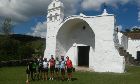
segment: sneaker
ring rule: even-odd
[[[53,81],[53,78],[52,79]]]
[[[51,79],[52,78],[48,79],[51,80]]]

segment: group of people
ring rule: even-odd
[[[63,82],[65,79],[65,74],[67,71],[67,81],[71,81],[73,68],[72,62],[67,55],[66,60],[65,60],[64,56],[61,56],[61,60],[60,61],[58,57],[55,58],[55,60],[52,54],[51,57],[49,60],[46,58],[42,58],[40,57],[39,59],[35,58],[31,61],[28,63],[26,71],[27,77],[26,83],[27,82],[29,82],[29,79],[32,79],[33,81],[37,79],[38,80],[52,80],[56,79],[54,80],[60,80],[60,78]],[[61,79],[59,75],[59,74],[61,71]]]

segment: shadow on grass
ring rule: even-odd
[[[70,80],[74,81],[79,80],[77,78],[73,78]]]
[[[75,78],[71,78],[71,81],[77,81],[79,79]],[[62,81],[68,81],[68,78],[66,78]],[[59,80],[57,81],[61,81],[63,80]]]

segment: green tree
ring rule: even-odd
[[[125,29],[126,32],[130,32],[131,30],[127,28],[128,29]]]
[[[27,44],[20,46],[20,47],[18,51],[18,53],[20,57],[20,59],[26,59],[31,58],[34,53],[34,49],[29,45],[31,44]]]
[[[138,28],[134,28],[133,27],[132,32],[136,33],[140,32],[140,29]]]
[[[12,28],[12,23],[11,18],[5,18],[4,22],[2,23],[1,32],[5,35],[7,36],[11,34]]]
[[[0,58],[2,58],[4,60],[10,60],[19,59],[18,54],[17,53],[19,48],[20,42],[16,40],[13,39],[1,38],[2,41],[0,41]]]
[[[35,54],[34,52],[35,56],[43,56],[45,47],[45,45],[44,41],[40,40],[35,41],[31,42],[31,45],[35,52]]]

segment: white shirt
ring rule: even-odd
[[[60,62],[56,60],[55,63],[55,68],[59,68],[60,66]]]
[[[43,68],[48,68],[48,62],[45,62],[44,60],[43,64]]]

